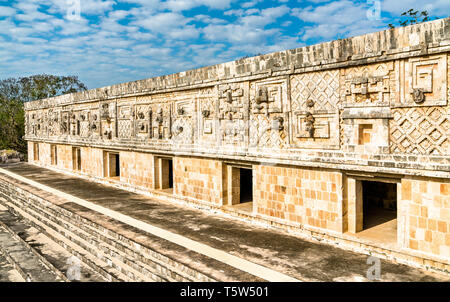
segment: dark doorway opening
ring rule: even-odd
[[[33,143],[33,149],[34,161],[39,161],[39,143]]]
[[[73,147],[72,150],[73,168],[73,170],[80,171],[81,171],[81,149],[79,148]]]
[[[166,189],[173,189],[173,183],[174,185],[173,178],[173,160],[168,158],[161,158],[161,172],[160,170],[161,176],[161,189],[165,190]]]
[[[240,198],[239,203],[252,202],[253,200],[253,186],[252,169],[250,169],[240,168]]]
[[[107,176],[113,178],[120,177],[120,157],[118,153],[109,153],[107,154],[108,158],[108,165]]]
[[[169,188],[173,188],[173,160],[168,160],[168,170],[169,170],[168,172],[169,176],[168,174],[169,180],[168,180],[169,182]]]
[[[115,154],[115,175],[113,176],[120,177],[120,158],[119,154]]]
[[[363,230],[375,227],[379,225],[384,224],[397,218],[397,183],[389,183],[373,181],[362,181],[363,197]]]
[[[55,145],[51,145],[51,164],[56,166],[58,163],[57,150],[57,146]]]

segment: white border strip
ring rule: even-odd
[[[169,241],[193,251],[211,258],[258,277],[271,282],[300,282],[300,280],[294,278],[279,272],[246,260],[223,251],[193,240],[183,236],[163,229],[149,224],[118,212],[95,204],[55,189],[0,168],[0,172],[20,181],[75,203],[124,223],[161,238]]]

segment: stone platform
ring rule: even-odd
[[[111,281],[366,281],[367,271],[371,265],[367,263],[368,256],[345,250],[332,246],[299,238],[285,232],[266,228],[194,208],[164,201],[152,199],[146,196],[107,186],[24,163],[0,166],[0,202],[11,211],[25,218],[71,253],[82,259],[84,264]],[[381,281],[450,281],[450,277],[387,261],[381,259]]]

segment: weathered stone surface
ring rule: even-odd
[[[29,162],[34,164],[71,173],[93,180],[154,194],[162,194],[165,198],[198,204],[208,207],[247,213],[251,219],[291,225],[297,228],[337,234],[344,239],[349,233],[364,234],[362,204],[378,197],[363,189],[365,183],[385,183],[397,197],[396,228],[389,231],[396,248],[411,254],[424,253],[447,263],[450,258],[450,242],[447,238],[450,226],[449,200],[450,162],[449,77],[450,55],[450,18],[428,22],[331,42],[249,58],[165,76],[127,83],[32,102],[25,104]],[[252,196],[251,204],[240,204],[243,191]],[[252,169],[250,178],[241,177],[242,169]]]

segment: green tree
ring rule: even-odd
[[[62,76],[44,75],[36,75],[28,77],[15,78],[11,78],[0,80],[0,149],[12,149],[26,154],[27,150],[27,143],[23,140],[25,125],[24,103],[26,102],[79,91],[88,89],[76,76]]]
[[[413,9],[409,9],[409,10],[402,13],[401,15],[403,19],[399,21],[399,26],[403,27],[409,25],[416,24],[429,21],[431,20],[431,18],[426,10],[424,11],[419,12],[419,11]],[[389,28],[393,28],[396,27],[392,24],[388,24]]]

